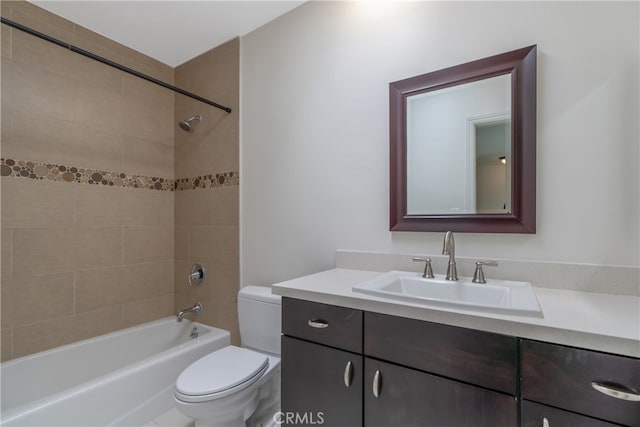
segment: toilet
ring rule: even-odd
[[[213,352],[194,362],[181,373],[176,382],[174,396],[177,409],[187,416],[194,419],[197,427],[240,427],[260,425],[273,425],[273,417],[279,409],[280,383],[280,342],[281,320],[281,296],[272,294],[270,287],[248,286],[241,289],[238,295],[238,313],[242,348],[231,345]]]

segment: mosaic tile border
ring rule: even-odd
[[[165,191],[179,191],[239,185],[239,175],[237,171],[218,173],[187,178],[174,179],[122,173],[102,170],[35,162],[29,161],[0,158],[0,177],[17,177],[41,180],[57,181],[71,183],[77,183]]]
[[[202,189],[226,186],[235,186],[239,185],[239,176],[238,172],[234,171],[232,172],[218,173],[188,178],[180,178],[175,180],[174,187],[175,191],[179,191],[197,189]]]
[[[168,191],[173,191],[173,180],[156,177],[141,176],[96,169],[80,168],[76,167],[52,164],[46,164],[28,161],[8,159],[1,158],[0,161],[0,176],[11,176],[42,180],[82,183],[100,185]]]

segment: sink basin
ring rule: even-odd
[[[486,284],[473,283],[471,278],[461,277],[459,281],[448,281],[439,275],[432,279],[422,278],[420,273],[397,271],[391,271],[375,278],[359,284],[351,288],[355,292],[431,306],[455,308],[505,314],[543,317],[543,313],[534,290],[530,283],[523,282],[496,280],[487,280]]]

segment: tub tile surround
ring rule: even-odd
[[[230,243],[238,233],[238,43],[237,39],[202,55],[197,68],[188,64],[174,69],[24,1],[2,1],[3,16],[165,81],[185,88],[214,99],[224,98],[236,114],[224,113],[38,39],[2,24],[2,150],[0,164],[2,195],[2,266],[2,360],[7,360],[174,314],[177,308],[194,304],[184,283],[191,262],[204,262],[211,277],[203,304],[206,312],[197,321],[238,332],[235,301],[238,285],[237,242],[226,248],[200,244],[192,261],[187,245],[177,245],[184,227],[190,233],[190,221],[211,235],[221,235]],[[176,122],[198,112],[204,115],[203,123],[190,134],[179,129]],[[206,198],[206,215],[192,217]]]
[[[165,268],[166,261],[173,261],[172,242],[166,242],[173,226],[173,94],[111,68],[3,25],[2,66],[2,160],[0,166],[2,193],[2,359],[7,360],[133,325],[140,321],[127,304],[135,302],[146,320],[166,316],[174,310],[159,301],[174,300],[172,286],[162,285],[174,270]],[[2,1],[2,16],[134,68],[145,67],[145,71],[164,81],[173,82],[173,69],[24,1]],[[146,245],[161,249],[146,258],[137,255],[141,248],[126,237],[149,227],[165,231]]]
[[[239,190],[237,173],[225,176],[223,181],[231,184],[218,187],[209,183],[220,184],[222,177],[207,176],[209,170],[237,171],[239,167],[239,130],[238,114],[228,114],[220,110],[208,108],[186,97],[175,97],[175,122],[201,113],[202,121],[196,124],[192,133],[175,127],[175,176],[206,176],[205,180],[193,180],[189,183],[178,179],[176,188],[180,189],[183,184],[199,190],[175,191],[175,236],[174,240],[176,309],[191,307],[197,302],[202,303],[203,311],[193,318],[198,321],[230,331],[232,344],[239,344],[239,338],[236,302],[239,288]],[[217,101],[237,111],[239,104],[239,39],[234,39],[177,67],[175,71],[175,84],[200,95]],[[204,283],[199,286],[190,287],[186,278],[194,263],[201,263],[206,271]]]
[[[56,182],[4,178],[2,182],[3,199],[2,208],[2,327],[4,360],[25,355],[139,323],[141,318],[147,321],[173,313],[173,205],[171,192],[149,192],[124,188],[92,187],[92,191],[86,191],[85,187]],[[143,316],[132,315],[131,302],[137,305],[136,313],[147,313]],[[139,203],[129,203],[137,197],[131,192],[144,194]],[[159,207],[169,208],[160,214],[153,210]],[[152,236],[149,230],[155,231],[159,236]],[[135,240],[132,236],[146,237]],[[101,206],[110,206],[102,211]]]
[[[640,296],[640,268],[636,267],[597,265],[534,261],[505,260],[497,259],[499,265],[495,267],[485,267],[484,272],[488,281],[492,278],[498,279],[530,282],[534,287],[586,292],[590,292],[620,295]],[[424,267],[424,263],[414,263],[411,258],[427,256],[431,258],[435,274],[444,274],[447,268],[448,256],[423,254],[397,254],[344,250],[337,250],[336,255],[336,268],[340,268],[381,272],[396,270],[421,272]],[[459,276],[473,277],[475,269],[475,262],[484,258],[457,257],[456,262]]]

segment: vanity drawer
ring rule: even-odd
[[[365,316],[364,349],[365,355],[385,360],[389,360],[402,365],[514,395],[516,391],[517,339],[513,337],[422,321],[366,312]]]
[[[617,427],[620,425],[610,423],[548,406],[524,400],[522,403],[521,420],[520,427],[613,427]]]
[[[605,385],[622,386],[634,390],[636,394],[640,391],[640,360],[629,357],[612,355],[599,352],[528,340],[522,340],[522,398],[527,399],[629,426],[640,426],[640,401],[629,401],[607,395],[597,390],[592,386],[592,382],[599,382]]]
[[[282,326],[284,334],[356,353],[362,353],[362,335],[363,313],[359,310],[312,302],[284,297],[282,301]]]

